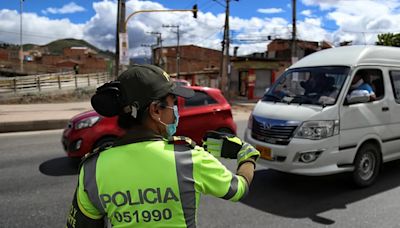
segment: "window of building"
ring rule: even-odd
[[[194,107],[208,105],[217,103],[217,101],[215,100],[206,93],[204,92],[199,91],[195,91],[195,95],[193,97],[185,99],[185,107]]]
[[[390,71],[390,75],[391,81],[392,86],[395,99],[396,102],[399,103],[400,103],[400,71],[396,70],[398,71]]]

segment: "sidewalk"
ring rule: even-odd
[[[0,133],[8,132],[41,130],[60,129],[64,128],[71,117],[82,112],[92,109],[89,101],[84,102],[62,103],[36,104],[26,104],[0,105]]]
[[[92,109],[90,101],[83,102],[59,103],[37,104],[22,104],[0,105],[0,133],[10,132],[44,130],[61,129],[65,127],[69,119],[78,114]],[[239,109],[252,110],[255,104],[254,101],[232,101],[232,108],[233,112]]]

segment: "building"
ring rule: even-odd
[[[0,48],[0,60],[4,61],[8,61],[9,57],[9,49]]]
[[[274,59],[278,59],[286,61],[291,61],[291,48],[292,40],[288,39],[275,39],[267,45],[268,58]],[[296,42],[297,48],[296,46],[296,51],[298,59],[300,59],[310,54],[323,49],[331,48],[334,46],[325,41],[319,42],[310,41],[298,40]]]
[[[220,64],[222,55],[220,51],[193,45],[183,45],[179,47],[180,58],[179,65],[179,76],[177,72],[178,67],[177,60],[177,47],[175,46],[164,47],[161,49],[160,47],[153,49],[153,62],[161,67],[172,76],[187,80],[193,85],[207,86],[214,87],[218,87],[218,80]]]
[[[44,65],[48,65],[55,66],[60,71],[73,71],[76,65],[79,66],[79,73],[85,73],[102,72],[107,71],[107,60],[103,58],[98,56],[97,52],[89,48],[85,47],[69,47],[63,49],[63,55],[42,55],[40,62]]]
[[[291,45],[292,41],[287,39],[276,39],[267,44],[267,51],[262,53],[256,53],[244,56],[235,56],[231,58],[232,68],[230,79],[230,88],[231,96],[237,96],[249,99],[257,99],[263,96],[266,90],[284,71],[288,67],[292,64],[292,54]],[[333,46],[325,41],[319,42],[297,40],[296,43],[297,44],[296,49],[298,59],[320,50],[323,49],[332,48]]]
[[[270,87],[277,77],[279,72],[283,72],[289,65],[289,63],[275,59],[270,59],[267,57],[267,53],[256,53],[250,55],[234,57],[231,58],[232,70],[230,77],[230,96],[236,96],[245,98],[250,99],[256,99],[262,96],[265,92],[266,88]]]

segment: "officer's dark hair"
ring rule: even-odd
[[[149,108],[150,104],[154,103],[154,102],[160,105],[160,107],[164,108],[168,106],[167,99],[169,95],[169,94],[157,100],[155,100],[146,105],[145,106],[144,108],[137,110],[137,115],[135,119],[129,112],[127,113],[121,112],[118,116],[118,120],[117,122],[119,127],[125,130],[131,129],[131,128],[140,126],[145,122],[149,115]]]

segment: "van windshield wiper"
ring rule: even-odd
[[[272,101],[277,102],[282,102],[282,99],[284,99],[278,96],[279,95],[271,94],[265,94],[264,97],[270,97],[275,99]]]
[[[286,104],[297,103],[300,105],[303,103],[303,96],[299,95],[294,95],[296,96],[288,96],[287,99],[283,99],[288,103]],[[296,99],[301,101],[296,102],[292,102],[295,100],[297,100]]]

